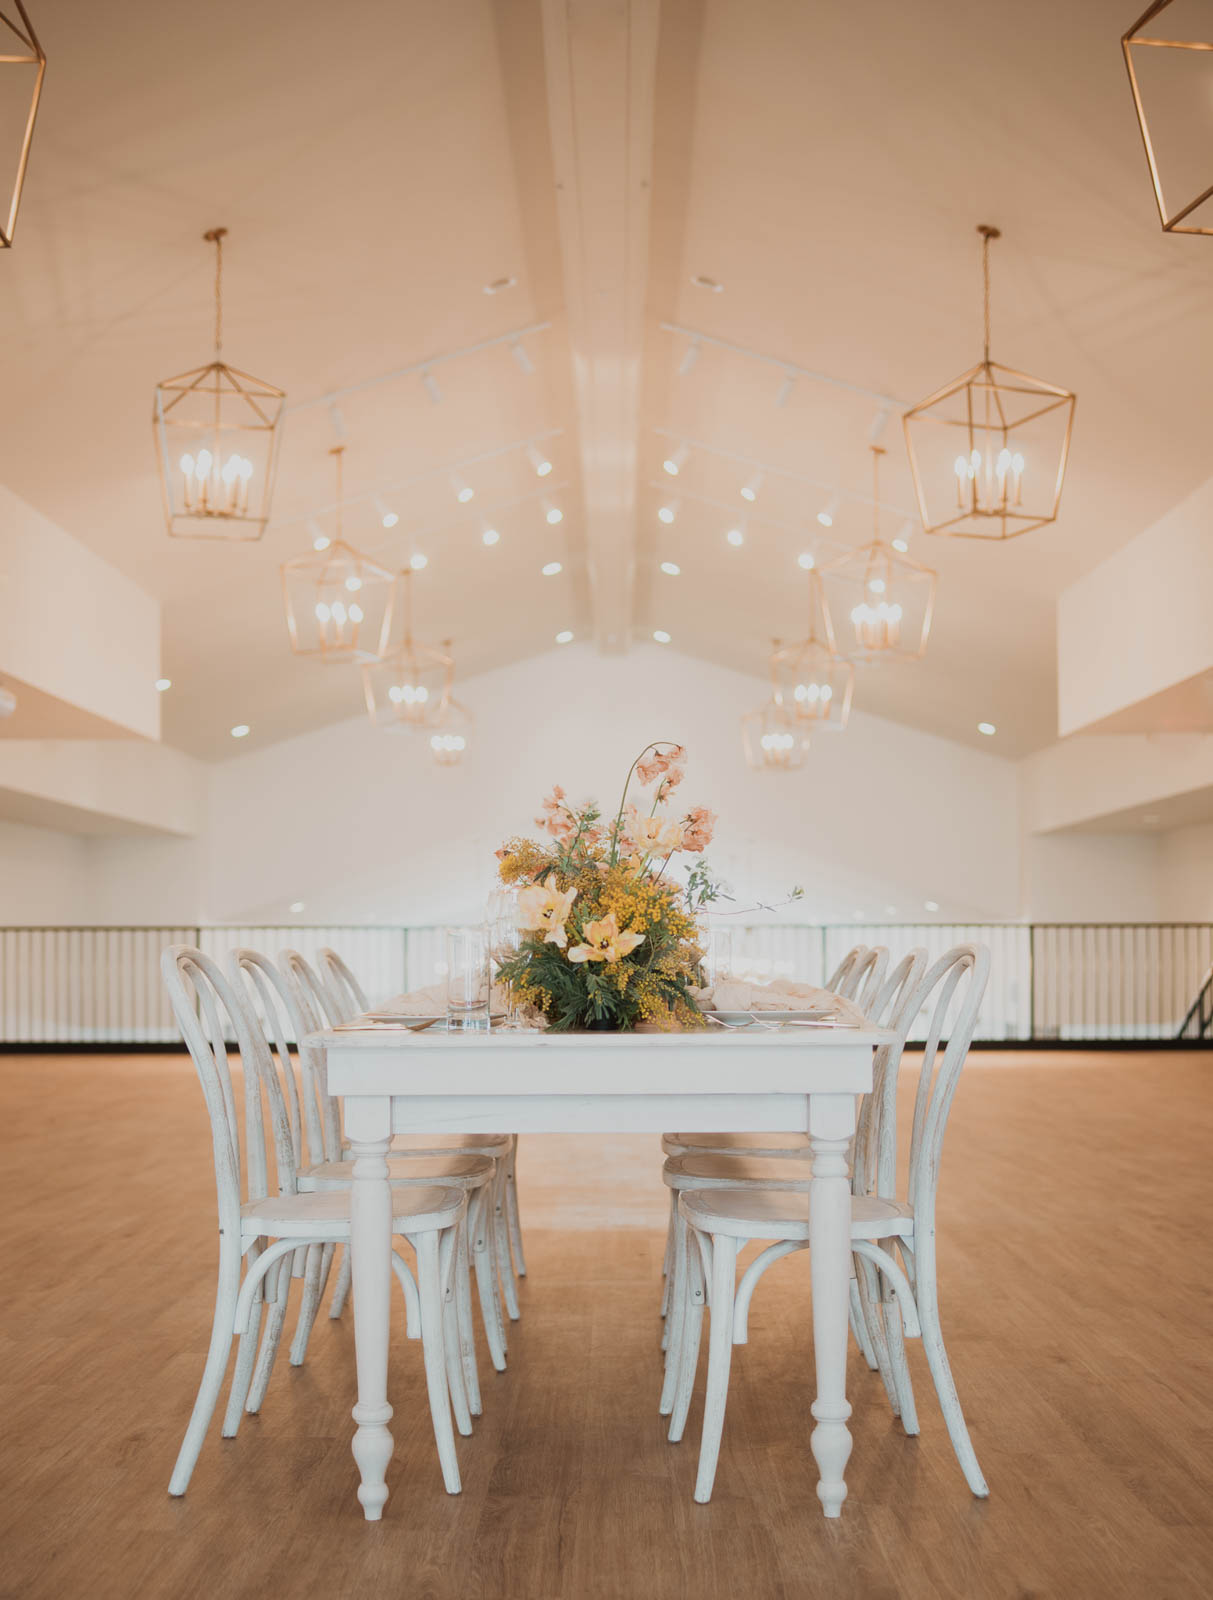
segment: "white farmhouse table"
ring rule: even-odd
[[[727,1033],[626,1034],[499,1031],[478,1035],[425,1031],[332,1031],[314,1036],[326,1048],[329,1092],[343,1097],[345,1135],[355,1157],[351,1198],[351,1242],[357,1381],[353,1451],[361,1476],[358,1496],[368,1522],[380,1519],[389,1493],[384,1479],[393,1451],[387,1390],[392,1237],[387,1155],[392,1136],[449,1133],[598,1133],[686,1131],[808,1131],[812,1152],[810,1232],[812,1308],[817,1392],[811,1446],[820,1473],[817,1492],[826,1517],[838,1517],[847,1492],[844,1472],[851,1448],[845,1387],[850,1263],[850,1194],[847,1155],[856,1120],[856,1095],[872,1088],[873,1051],[893,1037],[880,1029],[790,1028],[779,1031],[740,1030]]]

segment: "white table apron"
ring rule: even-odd
[[[845,1387],[850,1261],[850,1197],[846,1150],[855,1127],[856,1095],[872,1088],[872,1051],[892,1037],[879,1030],[790,1030],[777,1033],[611,1035],[501,1032],[473,1037],[434,1033],[330,1032],[317,1037],[326,1046],[329,1091],[343,1097],[345,1134],[355,1156],[351,1203],[351,1244],[358,1396],[352,1449],[362,1478],[358,1493],[367,1520],[379,1520],[389,1493],[384,1479],[393,1452],[387,1382],[391,1271],[391,1196],[385,1159],[393,1133],[518,1132],[808,1131],[812,1150],[810,1231],[812,1308],[817,1391],[811,1445],[820,1475],[817,1490],[826,1517],[838,1517],[847,1492],[844,1473],[851,1448]]]

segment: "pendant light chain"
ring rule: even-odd
[[[215,306],[215,358],[217,362],[221,358],[223,329],[222,316],[223,309],[222,294],[222,241],[228,230],[224,228],[217,228],[208,231],[204,236],[205,241],[214,243],[216,251],[214,290]]]
[[[338,541],[343,540],[343,462],[345,445],[340,444],[331,448],[329,453],[336,458],[336,532]]]
[[[879,473],[880,457],[885,453],[883,447],[872,445],[873,471],[873,531],[874,541],[879,543],[880,539],[879,520]]]
[[[1001,237],[1001,231],[996,227],[984,224],[977,227],[982,239],[983,309],[984,362],[988,363],[990,359],[991,304],[989,254],[991,240]]]

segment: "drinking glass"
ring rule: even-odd
[[[699,931],[700,942],[704,952],[702,966],[705,988],[712,988],[719,982],[726,981],[732,973],[733,953],[732,927],[710,920],[705,920]]]
[[[490,897],[488,917],[491,936],[492,979],[497,982],[497,969],[517,953],[521,942],[521,934],[517,925],[518,909],[516,888],[507,887],[494,892]],[[511,993],[507,1006],[507,1026],[518,1026],[519,1008]]]
[[[446,930],[447,990],[447,1026],[449,1031],[488,1031],[490,1025],[489,1002],[490,986],[489,931],[485,926],[450,928]]]

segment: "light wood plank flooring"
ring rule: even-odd
[[[391,1383],[397,1444],[385,1521],[364,1525],[354,1499],[352,1319],[320,1320],[304,1370],[279,1362],[262,1416],[246,1419],[237,1442],[208,1438],[187,1499],[170,1501],[165,1487],[203,1362],[212,1305],[215,1232],[209,1136],[192,1069],[185,1057],[0,1057],[4,1262],[0,1370],[0,1595],[28,1600],[207,1600],[407,1595],[408,1600],[770,1600],[817,1595],[859,1600],[1181,1600],[1213,1594],[1213,1300],[1208,1217],[1213,1136],[1213,1056],[974,1056],[949,1127],[941,1201],[943,1316],[956,1376],[992,1498],[973,1501],[955,1464],[919,1350],[910,1346],[924,1432],[908,1441],[890,1417],[879,1381],[852,1355],[851,1497],[838,1524],[819,1517],[808,1445],[811,1366],[805,1257],[780,1263],[759,1289],[748,1346],[738,1350],[714,1502],[693,1504],[698,1401],[684,1445],[668,1446],[657,1414],[657,1305],[664,1211],[656,1140],[524,1139],[519,1180],[531,1270],[505,1376],[481,1362],[486,1414],[460,1450],[463,1496],[443,1494],[429,1431],[419,1350],[396,1324]],[[597,1233],[598,1195],[616,1200],[622,1184],[633,1188],[625,1226]]]

